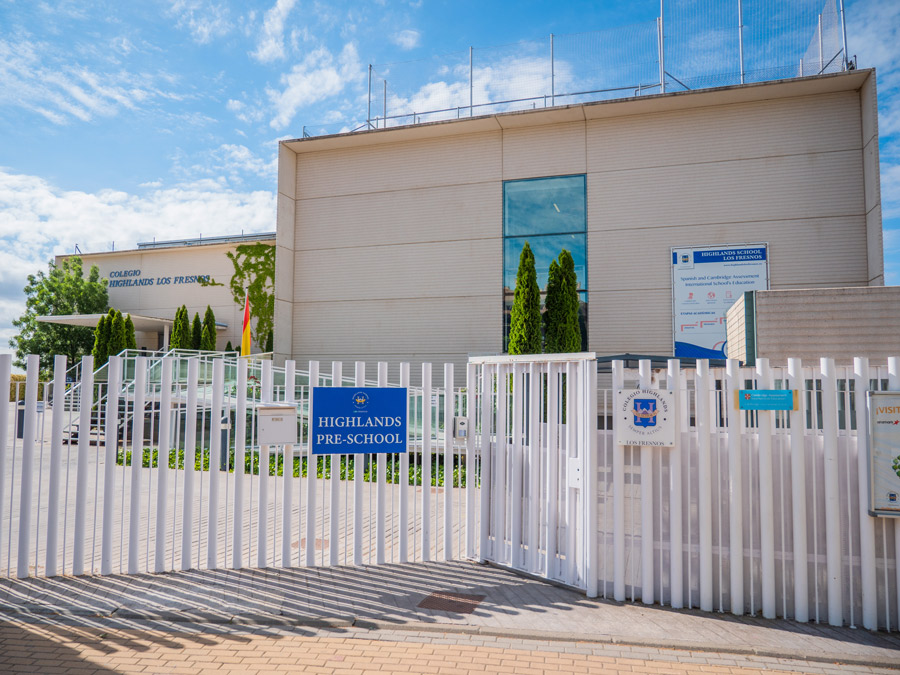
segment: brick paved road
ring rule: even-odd
[[[104,627],[101,620],[94,626],[75,625],[59,619],[36,623],[8,621],[0,624],[0,672],[77,673],[238,673],[246,675],[257,673],[425,673],[456,674],[513,673],[524,675],[535,673],[724,673],[745,674],[765,672],[812,673],[897,673],[858,665],[844,666],[755,656],[557,641],[543,641],[483,636],[354,628],[242,627],[200,624],[174,631],[152,626],[145,629]]]

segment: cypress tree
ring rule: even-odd
[[[120,311],[116,311],[111,325],[108,346],[108,355],[117,355],[126,347],[125,322]]]
[[[137,349],[135,330],[134,324],[129,313],[125,319],[125,329],[126,349],[132,350]]]
[[[520,256],[513,304],[511,312],[511,321],[508,350],[509,355],[541,353],[541,335],[540,292],[538,287],[534,256],[527,241]]]
[[[169,345],[169,349],[192,349],[192,344],[191,335],[188,317],[188,313],[185,305],[182,306],[176,310],[175,318]]]
[[[216,334],[215,315],[208,304],[202,324],[202,332],[201,336],[200,349],[208,351],[216,351]]]
[[[274,331],[270,330],[267,335],[264,352],[273,352],[273,332]]]
[[[95,329],[95,338],[92,353],[94,360],[95,368],[99,367],[107,362],[108,354],[108,346],[110,331],[110,323],[108,315],[103,315],[99,320]]]
[[[172,326],[170,330],[169,342],[168,349],[178,349],[181,347],[180,342],[179,327],[180,323],[181,309],[179,306],[176,310]]]
[[[545,311],[543,315],[544,333],[544,353],[559,353],[558,327],[560,322],[559,310],[560,302],[561,269],[557,261],[553,260],[550,265],[545,300]]]
[[[195,350],[201,349],[202,339],[202,326],[199,314],[195,312],[195,315],[193,319],[191,331],[191,348]]]
[[[559,322],[557,330],[557,344],[559,351],[568,353],[581,351],[582,339],[578,313],[580,305],[580,301],[577,290],[577,277],[574,267],[574,261],[569,251],[564,249],[559,256],[559,263],[561,280],[559,296],[560,300]]]
[[[226,345],[225,351],[228,352],[233,352],[234,350],[231,341],[229,340]]]

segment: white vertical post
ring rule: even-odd
[[[729,477],[729,551],[730,573],[730,602],[732,614],[741,616],[744,612],[743,504],[742,451],[742,415],[739,408],[735,404],[735,398],[741,387],[741,374],[739,362],[735,359],[728,359],[726,365],[726,406],[728,413],[728,455]]]
[[[294,454],[294,445],[284,443],[282,461],[282,504],[281,567],[291,567],[292,513],[293,458]],[[295,371],[296,365],[294,360],[286,360],[285,365],[285,378],[284,401],[288,403],[293,403],[295,399]]]
[[[547,534],[546,557],[546,576],[553,576],[557,574],[556,566],[558,562],[558,524],[559,502],[558,492],[559,478],[559,429],[561,418],[559,413],[560,393],[560,371],[558,363],[550,362],[548,366],[548,383],[547,424],[548,428],[547,467]]]
[[[653,449],[649,446],[641,446],[640,454],[641,468],[641,575],[642,582],[641,599],[644,604],[651,604],[655,603],[654,592],[654,562],[653,558],[654,544],[653,510],[654,506],[653,483]],[[651,362],[642,358],[639,362],[639,385],[641,389],[651,389]]]
[[[551,74],[551,106],[555,105],[555,54],[554,36],[551,32],[550,37],[550,52]]]
[[[868,451],[868,427],[866,401],[866,392],[869,388],[869,363],[868,358],[854,358],[855,403],[857,442],[858,501],[860,528],[860,541],[863,626],[869,630],[878,630],[878,611],[876,569],[875,534],[874,520],[868,513],[868,469],[867,465]]]
[[[112,573],[112,555],[114,508],[115,503],[114,492],[119,435],[119,391],[121,386],[122,360],[120,356],[111,356],[108,361],[107,384],[107,396],[105,418],[105,447],[101,547],[101,574],[107,575]],[[62,429],[62,419],[60,425],[60,434]],[[123,454],[125,442],[123,437]]]
[[[444,370],[444,523],[444,537],[443,560],[453,560],[453,480],[454,440],[453,436],[454,414],[454,368],[452,363],[444,363]]]
[[[307,456],[306,545],[306,556],[305,565],[310,566],[315,565],[316,514],[317,479],[319,456],[313,454],[312,449],[313,438],[311,432],[314,409],[314,389],[319,383],[319,361],[309,361],[309,402],[308,409],[310,433],[308,437]]]
[[[5,488],[7,477],[7,450],[9,435],[9,406],[5,405],[0,408],[0,531],[2,531],[2,506],[5,502]],[[0,392],[10,392],[11,368],[12,354],[0,354]],[[12,511],[9,515],[10,525],[12,518]],[[60,399],[60,407],[62,407],[62,399]]]
[[[808,595],[807,501],[806,492],[805,409],[804,381],[802,373],[802,360],[792,357],[788,362],[789,386],[798,392],[798,409],[790,412],[791,473],[794,577],[794,617],[796,621],[804,623],[809,620]]]
[[[614,580],[614,600],[621,602],[626,601],[625,588],[625,512],[624,493],[625,487],[624,472],[624,448],[617,445],[615,439],[615,427],[621,423],[617,415],[619,402],[621,398],[620,391],[624,386],[624,362],[619,360],[612,361],[613,435],[613,558]]]
[[[490,536],[491,503],[494,496],[492,489],[492,468],[491,429],[493,417],[491,401],[493,389],[493,368],[487,364],[481,364],[481,415],[480,462],[480,530],[478,558],[482,563],[487,559]],[[550,557],[548,539],[548,559]]]
[[[658,19],[658,55],[660,78],[660,85],[661,93],[665,93],[665,67],[664,44],[664,0],[660,0],[660,15]]]
[[[743,39],[742,3],[742,0],[738,0],[738,26],[739,48],[740,83],[744,85],[744,62]]]
[[[774,495],[772,464],[772,449],[773,411],[758,411],[759,458],[760,549],[762,593],[762,613],[764,618],[776,618],[775,568],[774,546],[775,542]],[[761,389],[774,389],[773,373],[767,358],[758,358],[756,368]]]
[[[476,557],[475,538],[475,457],[475,433],[477,413],[475,408],[477,399],[475,393],[477,371],[475,363],[468,363],[466,369],[466,415],[468,420],[466,441],[466,557],[471,559]],[[403,475],[401,466],[401,477]]]
[[[895,559],[895,569],[897,594],[896,605],[900,608],[900,518],[894,519]],[[888,387],[890,391],[900,391],[900,358],[896,357],[889,357],[888,362]],[[888,554],[885,553],[885,559]]]
[[[506,511],[507,489],[508,426],[507,415],[510,399],[509,376],[509,370],[506,365],[498,364],[496,449],[493,466],[495,475],[494,524],[494,548],[493,552],[495,561],[508,563],[507,554],[506,536],[507,522]]]
[[[39,357],[33,354],[26,356],[26,376],[25,413],[22,448],[22,469],[20,489],[20,505],[17,560],[17,578],[28,578],[29,545],[32,505],[34,451],[37,417],[37,395],[39,376]],[[10,529],[12,526],[12,514],[10,514]],[[3,390],[4,398],[9,388]],[[6,442],[7,437],[5,434],[2,441]],[[82,391],[82,403],[85,397]]]
[[[540,405],[543,389],[541,385],[542,374],[540,365],[532,362],[529,367],[529,388],[528,392],[529,412],[528,444],[529,452],[529,478],[530,486],[528,498],[528,520],[529,526],[528,547],[530,558],[528,568],[533,574],[538,574],[540,569],[540,520],[541,494],[540,483],[541,451],[541,430]]]
[[[822,407],[825,504],[826,526],[826,564],[828,619],[831,625],[841,626],[843,622],[843,610],[841,581],[842,577],[840,499],[839,484],[840,471],[837,446],[838,427],[836,398],[837,388],[834,358],[822,358],[820,361],[822,373]]]
[[[510,524],[510,562],[513,567],[520,568],[522,564],[522,551],[523,495],[522,484],[523,476],[522,445],[524,368],[522,363],[515,363],[511,368],[513,381],[511,393],[513,409],[512,418],[512,453],[511,460],[512,468],[510,480],[511,505]],[[570,556],[574,562],[574,554]]]
[[[259,449],[258,474],[258,495],[257,532],[257,567],[266,568],[268,564],[268,520],[269,516],[268,509],[269,500],[268,496],[270,455],[271,446],[260,444],[257,438],[257,445]],[[262,402],[271,402],[273,398],[273,381],[272,362],[265,359],[262,363],[262,372],[260,397]]]
[[[50,468],[48,491],[48,509],[45,566],[46,576],[52,577],[57,575],[58,527],[59,511],[59,502],[63,428],[65,415],[66,375],[67,358],[58,354],[54,359],[54,370]],[[112,495],[106,485],[104,491],[104,515],[106,515],[106,503],[112,504]],[[107,451],[105,473],[110,474],[115,465],[114,457],[111,468]],[[107,405],[107,429],[106,444],[108,449],[110,444],[109,431],[109,408]],[[4,379],[0,376],[0,391],[5,392],[9,391],[9,386],[3,386]],[[103,524],[105,536],[108,518],[104,517]],[[7,417],[7,409],[5,405],[0,415]],[[111,357],[109,369],[111,374],[113,367]],[[7,442],[4,435],[0,443]],[[110,387],[112,384],[112,376],[110,375]],[[106,575],[110,571],[101,571]],[[0,482],[3,479],[0,473]]]
[[[139,572],[139,559],[140,543],[139,528],[142,521],[141,512],[141,504],[142,460],[144,440],[144,422],[147,367],[147,357],[137,357],[135,360],[134,389],[132,425],[130,502],[128,546],[128,574],[135,574]]]
[[[819,52],[819,60],[818,65],[819,65],[817,74],[821,74],[824,68],[823,38],[822,33],[822,16],[820,13],[818,16],[818,29],[817,29]]]
[[[363,565],[363,518],[365,506],[363,478],[365,463],[367,455],[360,453],[352,455],[354,463],[353,494],[353,557],[354,565]],[[355,386],[360,387],[365,386],[365,377],[366,363],[358,360],[355,364]],[[347,461],[349,466],[350,457],[348,454]]]
[[[843,0],[839,0],[840,18],[842,34],[843,67],[843,70],[847,70],[849,66],[849,58],[847,48],[847,39],[845,15],[844,8],[844,4]]]
[[[185,412],[184,469],[184,480],[182,519],[181,570],[191,569],[192,555],[192,542],[194,515],[194,485],[196,477],[196,433],[199,367],[199,359],[195,357],[187,360],[187,380],[186,384],[187,400]],[[246,361],[238,361],[243,363],[245,377],[243,394],[246,398]],[[238,396],[241,397],[240,380],[238,386]]]
[[[431,380],[432,372],[431,363],[422,363],[422,381],[423,401],[422,405],[423,425],[422,437],[423,443],[421,462],[422,467],[421,516],[422,521],[421,538],[422,560],[430,561],[431,505],[431,432],[432,410],[432,397]]]
[[[72,566],[73,574],[77,576],[84,574],[85,528],[88,487],[88,455],[90,451],[91,425],[94,398],[93,393],[93,356],[87,355],[82,358],[79,425],[76,473],[76,489],[74,523],[74,540]],[[25,447],[23,442],[23,461]]]
[[[472,117],[473,115],[473,47],[470,45],[469,52],[469,116]]]
[[[329,483],[330,487],[330,506],[329,521],[330,525],[329,558],[329,564],[333,566],[340,564],[339,528],[340,522],[340,463],[341,457],[337,454],[330,454],[331,472]],[[332,365],[332,387],[342,387],[342,362],[334,361]]]
[[[235,465],[234,472],[235,478],[233,520],[232,551],[232,567],[237,570],[243,567],[243,522],[244,500],[244,487],[246,472],[246,434],[247,386],[248,364],[246,359],[238,358],[237,363],[235,418]],[[189,382],[191,381],[189,364]],[[185,500],[188,494],[185,490]]]
[[[387,467],[388,453],[381,453],[377,456],[376,512],[376,564],[382,564],[386,563],[386,524],[387,520],[386,501]],[[377,387],[386,387],[388,383],[388,362],[379,362],[377,368]]]
[[[597,369],[595,359],[582,361],[582,375],[580,380],[585,391],[582,400],[586,402],[585,418],[583,422],[585,434],[587,438],[584,449],[587,454],[585,466],[587,474],[584,481],[583,501],[586,511],[585,526],[587,530],[586,559],[585,573],[586,577],[586,597],[599,597],[598,502],[598,473],[599,469],[597,415]],[[532,381],[532,393],[535,398],[540,390]],[[540,496],[538,492],[530,496],[534,501]]]
[[[408,562],[409,515],[409,440],[408,435],[405,441],[405,449],[400,456],[400,470],[399,519],[399,561],[403,563]],[[402,362],[400,366],[400,386],[407,390],[406,409],[408,415],[409,407],[409,397],[408,393],[409,383],[409,362]],[[409,420],[409,426],[414,426],[415,420]]]
[[[670,451],[669,460],[669,482],[670,570],[670,598],[672,607],[678,609],[683,607],[683,538],[682,515],[682,412],[685,404],[682,389],[682,376],[679,359],[668,359],[667,387],[675,392],[675,405],[672,411],[675,419],[675,444]]]
[[[711,389],[709,361],[705,359],[697,360],[696,387],[696,411],[699,452],[698,457],[698,509],[700,550],[699,554],[700,608],[705,611],[713,611],[712,529],[712,519],[711,450],[710,397]]]
[[[566,452],[564,456],[567,471],[566,502],[567,519],[566,524],[567,541],[566,546],[566,580],[571,585],[575,585],[579,563],[577,552],[578,546],[579,525],[584,526],[579,522],[577,509],[578,499],[584,495],[582,487],[575,487],[575,483],[571,479],[572,460],[576,458],[576,453],[580,454],[582,450],[578,447],[577,438],[578,425],[576,421],[579,415],[576,403],[578,392],[577,368],[575,363],[569,361],[565,364],[566,376],[566,396],[564,405],[566,410]],[[580,457],[581,463],[583,466],[583,457]],[[518,504],[513,505],[518,511]]]
[[[210,409],[210,438],[209,483],[207,537],[207,569],[218,569],[218,558],[217,554],[218,534],[219,499],[221,476],[221,455],[227,448],[222,448],[222,429],[221,422],[223,411],[224,383],[224,361],[220,359],[214,359],[213,366],[212,399]],[[260,510],[260,524],[265,523],[265,512]],[[268,469],[268,462],[264,468]],[[268,381],[271,383],[271,374]]]
[[[155,532],[155,547],[154,568],[157,573],[165,572],[166,532],[165,528],[167,519],[166,508],[167,503],[169,470],[168,461],[170,448],[172,385],[172,357],[165,357],[160,361],[161,371],[161,389],[160,406],[158,418],[157,489]]]

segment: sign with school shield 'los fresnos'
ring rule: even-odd
[[[675,425],[674,392],[666,390],[642,389],[618,390],[615,425],[616,444],[620,445],[671,446],[675,445]]]

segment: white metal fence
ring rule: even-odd
[[[590,596],[896,630],[900,624],[900,519],[871,518],[866,511],[866,390],[900,390],[900,358],[878,366],[858,358],[851,367],[791,360],[786,367],[759,366],[685,369],[673,359],[666,370],[653,371],[647,361],[635,372],[615,362],[611,378],[598,387],[594,355],[472,358],[463,376],[447,363],[442,378],[424,364],[419,387],[409,387],[409,453],[399,455],[310,457],[307,430],[310,385],[408,386],[410,369],[356,363],[352,378],[335,362],[326,374],[312,361],[307,372],[209,355],[176,354],[160,358],[112,358],[108,369],[95,373],[87,360],[77,382],[65,383],[65,359],[57,358],[55,379],[38,387],[37,358],[29,357],[27,383],[0,418],[0,573],[15,576],[152,571],[219,567],[371,564],[465,557],[488,560],[584,589]],[[615,446],[611,412],[622,387],[674,389],[679,427],[675,448]],[[301,441],[296,447],[256,446],[256,402],[295,401],[300,415]],[[801,409],[791,412],[737,412],[732,392],[752,388],[799,389]],[[454,415],[469,417],[470,434],[458,442],[451,432]],[[10,358],[0,355],[0,386],[9,386]]]

